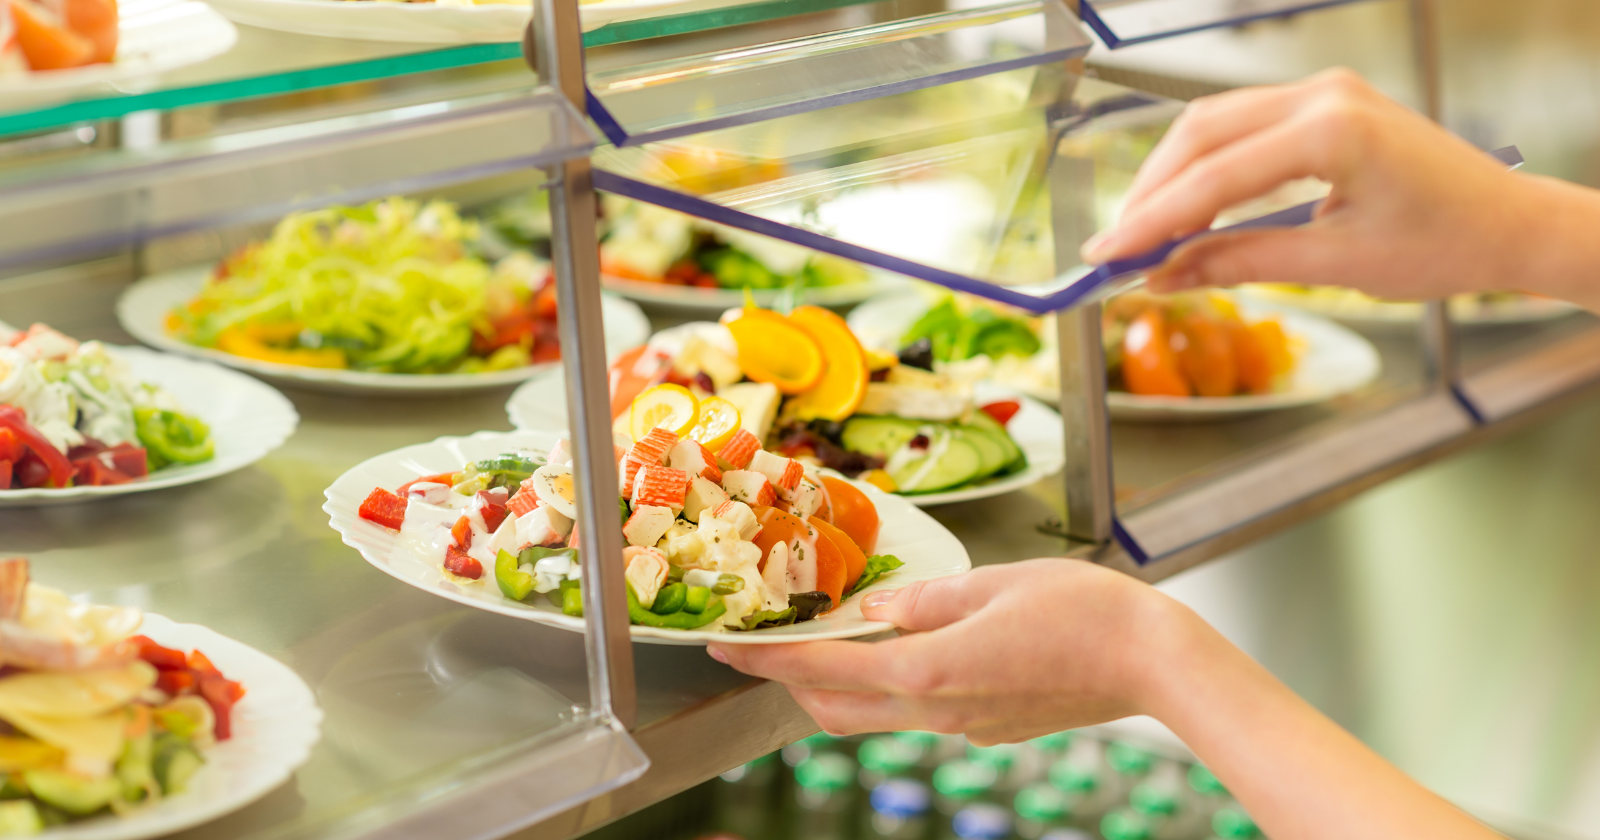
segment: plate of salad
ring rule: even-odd
[[[308,757],[319,737],[322,715],[308,686],[289,668],[262,653],[204,627],[180,623],[130,607],[83,604],[60,591],[29,582],[27,559],[0,559],[0,718],[7,726],[1,739],[7,759],[0,805],[0,834],[72,840],[133,840],[164,835],[206,822],[248,805],[282,784]]]
[[[1065,463],[1060,415],[1038,401],[1010,389],[931,369],[932,359],[868,352],[840,316],[816,306],[801,306],[784,315],[752,306],[728,312],[723,323],[695,322],[659,332],[644,347],[617,358],[611,372],[613,431],[632,440],[648,431],[648,416],[667,407],[681,413],[726,412],[773,452],[865,481],[923,507],[989,497],[1018,489],[1059,471]],[[513,425],[527,430],[559,431],[567,427],[563,382],[557,372],[528,381],[507,402]]]
[[[555,287],[546,264],[524,251],[491,260],[481,255],[478,223],[462,218],[449,202],[389,198],[358,207],[333,207],[285,216],[266,240],[248,245],[214,267],[182,270],[140,280],[119,299],[117,310],[122,327],[143,342],[163,350],[195,356],[296,386],[346,393],[445,393],[508,386],[556,365],[561,351],[557,337]],[[616,354],[645,341],[649,323],[635,304],[610,295],[602,299],[608,350]]]
[[[857,637],[891,629],[861,617],[859,594],[964,572],[972,565],[963,546],[947,529],[905,500],[762,449],[753,435],[719,416],[696,417],[688,426],[665,414],[640,441],[616,450],[620,478],[618,526],[622,530],[631,633],[637,640],[663,644],[699,644],[714,639],[751,644]],[[576,514],[570,444],[553,433],[521,431],[445,438],[379,455],[346,472],[326,492],[330,523],[369,563],[404,582],[446,598],[493,612],[582,632],[580,535],[573,530]]]
[[[1360,328],[1412,327],[1421,319],[1425,305],[1419,302],[1382,300],[1353,289],[1335,287],[1276,284],[1250,284],[1239,287],[1238,294],[1269,304],[1296,308]],[[1503,291],[1454,295],[1448,300],[1448,307],[1452,320],[1463,326],[1485,326],[1539,323],[1582,311],[1581,307],[1565,301],[1528,293]]]
[[[252,464],[282,444],[296,428],[299,418],[290,402],[270,386],[215,365],[138,348],[79,342],[40,323],[20,332],[0,323],[0,508],[82,501],[192,483],[223,475]]]
[[[855,304],[906,283],[899,276],[773,238],[717,224],[673,210],[611,194],[601,194],[601,276],[607,288],[628,299],[655,306],[718,313],[745,304],[747,292],[758,305],[772,306],[782,300],[833,307]],[[502,202],[484,215],[485,228],[506,245],[548,252],[549,228],[547,195],[543,190]]]
[[[1216,290],[1161,296],[1131,291],[1105,303],[1102,328],[1108,367],[1108,406],[1114,418],[1130,420],[1181,420],[1214,419],[1312,405],[1361,389],[1376,380],[1382,368],[1379,354],[1369,341],[1345,327],[1289,308],[1266,305]],[[976,300],[912,291],[869,301],[850,313],[850,324],[869,346],[932,353],[936,368],[1001,383],[1042,399],[1056,400],[1060,392],[1054,319],[1035,317]]]
[[[361,40],[440,44],[521,42],[532,16],[532,4],[499,0],[290,0],[211,0],[211,4],[226,16],[242,24],[301,34]],[[652,16],[669,7],[682,5],[690,0],[585,0],[579,6],[582,29],[587,32],[613,22]]]

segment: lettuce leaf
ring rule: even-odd
[[[845,594],[846,598],[853,596],[891,572],[903,566],[903,562],[891,555],[875,555],[868,558],[867,564],[861,576],[853,587]]]

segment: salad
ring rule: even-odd
[[[46,827],[107,813],[125,814],[180,793],[203,764],[207,748],[230,737],[232,708],[244,696],[245,688],[221,674],[202,652],[170,649],[135,633],[143,618],[137,609],[76,603],[61,591],[30,583],[27,559],[0,559],[0,836],[25,836],[42,832]]]
[[[896,557],[872,554],[881,522],[869,496],[848,482],[768,451],[729,413],[713,404],[707,412],[686,418],[663,414],[635,443],[614,447],[619,471],[618,523],[627,546],[623,552],[631,623],[667,629],[718,629],[741,632],[812,620],[902,565]],[[485,588],[517,602],[542,597],[568,615],[582,615],[580,550],[571,448],[565,439],[547,452],[516,451],[473,463],[453,473],[421,476],[395,489],[375,488],[360,506],[359,516],[398,533],[402,545],[439,567],[460,586]]]
[[[119,16],[116,0],[10,0],[0,4],[0,76],[38,71],[47,71],[109,63],[115,58],[119,37]]]
[[[1110,389],[1143,396],[1212,397],[1273,393],[1285,389],[1295,364],[1294,342],[1275,318],[1247,319],[1229,297],[1211,290],[1164,296],[1135,291],[1112,298],[1104,305],[1102,331]],[[923,314],[899,339],[901,358],[932,362],[934,367],[966,376],[986,376],[1032,393],[1053,393],[1059,389],[1053,333],[1044,319],[1012,315],[987,304],[945,297]]]
[[[214,444],[209,427],[201,419],[185,413],[163,389],[135,380],[127,366],[96,341],[80,343],[44,325],[35,324],[25,331],[12,331],[0,325],[0,491],[21,488],[120,485],[169,467],[201,463],[214,458]]]
[[[389,198],[357,207],[337,207],[292,214],[279,221],[269,239],[246,246],[217,266],[196,298],[169,314],[167,330],[182,341],[247,358],[285,365],[407,374],[466,373],[507,369],[558,359],[555,287],[547,269],[526,252],[513,253],[493,264],[477,256],[478,225],[462,218],[449,202]]]
[[[1326,314],[1334,318],[1398,320],[1415,320],[1421,316],[1423,306],[1421,302],[1380,299],[1354,289],[1284,283],[1261,283],[1241,287],[1243,291],[1271,300]],[[1556,314],[1576,309],[1561,301],[1532,293],[1509,291],[1492,291],[1457,294],[1449,298],[1448,305],[1451,316],[1458,320],[1469,322],[1495,319],[1537,305]]]

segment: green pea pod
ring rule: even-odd
[[[720,595],[732,594],[740,591],[744,588],[745,582],[743,578],[737,575],[724,573],[720,575],[711,588],[714,593]]]
[[[629,616],[633,624],[662,628],[687,630],[702,627],[715,621],[726,612],[726,606],[720,599],[698,614],[685,611],[676,612],[670,615],[659,615],[642,606],[630,585],[627,589]]]
[[[522,602],[532,593],[536,583],[535,575],[521,571],[517,556],[503,549],[498,551],[494,569],[496,582],[501,592],[508,598]]]
[[[669,583],[660,590],[654,602],[649,609],[659,615],[668,615],[679,611],[685,606],[688,587],[681,583]]]
[[[688,612],[701,615],[710,604],[713,594],[710,588],[698,586],[687,587],[686,598],[682,610]]]
[[[163,464],[194,464],[211,460],[215,455],[214,443],[208,426],[198,418],[160,409],[140,408],[134,410],[136,435],[152,459]]]

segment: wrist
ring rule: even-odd
[[[1506,250],[1513,264],[1504,266],[1507,287],[1568,300],[1594,310],[1600,307],[1600,290],[1591,279],[1600,265],[1600,245],[1593,232],[1600,229],[1600,192],[1545,176],[1521,175],[1511,208],[1517,221],[1513,228],[1513,246]]]
[[[1201,691],[1201,685],[1227,667],[1227,654],[1233,647],[1218,632],[1186,606],[1162,594],[1144,615],[1144,653],[1138,658],[1143,665],[1135,672],[1130,700],[1139,711],[1171,726],[1174,720],[1181,717]]]

